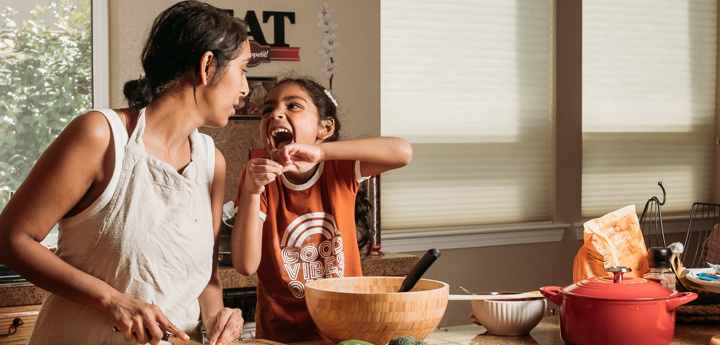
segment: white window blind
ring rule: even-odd
[[[461,226],[512,222],[545,221],[550,219],[551,181],[551,150],[553,91],[553,2],[544,0],[533,1],[461,0],[381,0],[381,131],[383,136],[397,136],[410,140],[414,151],[413,161],[408,166],[382,175],[382,230]]]
[[[696,201],[711,202],[714,171],[715,92],[717,36],[716,0],[584,0],[583,5],[583,139],[582,212],[584,217],[594,217],[633,203],[640,213],[645,202],[654,195],[663,198],[657,182],[662,181],[667,193],[667,200],[662,212],[680,211],[689,213],[691,204]]]

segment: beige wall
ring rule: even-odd
[[[379,135],[380,83],[379,0],[358,1],[327,1],[335,11],[335,21],[338,26],[335,32],[341,45],[336,52],[335,60],[339,62],[339,69],[333,80],[333,87],[341,107],[346,137],[355,137],[362,134]],[[236,16],[244,16],[245,11],[254,10],[260,18],[262,11],[283,11],[296,13],[295,25],[286,22],[286,42],[293,47],[300,47],[300,62],[279,62],[265,63],[249,69],[248,75],[252,77],[272,76],[290,71],[312,76],[327,86],[328,80],[320,71],[323,61],[319,53],[323,32],[317,28],[316,6],[324,1],[254,0],[211,0],[207,2],[222,8],[233,9]],[[122,86],[125,81],[136,78],[142,71],[140,63],[140,52],[147,33],[155,16],[174,2],[170,0],[149,1],[135,0],[109,1],[111,73],[110,84],[111,106],[123,106]],[[272,43],[273,23],[261,23],[266,39]]]
[[[380,134],[380,35],[379,0],[347,1],[330,1],[329,5],[335,10],[334,15],[337,27],[333,32],[337,34],[340,45],[334,58],[339,64],[338,72],[333,79],[333,88],[339,104],[340,120],[343,127],[341,135],[346,138],[353,138],[364,134],[376,136]],[[243,17],[248,10],[255,11],[260,21],[264,36],[269,43],[273,43],[273,22],[262,23],[262,11],[274,11],[295,12],[295,25],[286,21],[285,40],[291,47],[300,47],[300,61],[264,63],[248,69],[248,77],[263,77],[294,72],[312,77],[328,88],[328,80],[320,70],[323,65],[323,58],[317,53],[322,46],[323,33],[317,26],[317,6],[325,1],[255,0],[209,0],[208,2],[221,8],[234,10],[236,16]],[[127,106],[122,93],[122,85],[128,80],[137,78],[143,72],[140,61],[140,54],[148,31],[155,17],[166,8],[173,4],[174,0],[109,0],[110,62],[110,98],[112,107]],[[248,159],[248,149],[259,146],[259,120],[232,120],[224,129],[205,128],[200,130],[214,137],[217,147],[225,156],[228,168],[225,200],[232,200],[241,170]]]

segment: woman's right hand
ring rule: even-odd
[[[122,332],[125,340],[129,342],[134,339],[137,343],[142,344],[148,343],[155,345],[161,341],[163,336],[163,331],[171,333],[175,336],[183,340],[188,340],[189,336],[170,322],[158,306],[144,302],[126,295],[121,295],[120,297],[114,298],[107,304],[102,311],[115,328]]]
[[[245,181],[243,185],[243,190],[248,189],[246,190],[252,194],[259,194],[263,192],[265,187],[264,186],[274,181],[282,172],[283,167],[281,164],[270,159],[262,158],[256,158],[249,161],[247,169]]]

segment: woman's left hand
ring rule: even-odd
[[[216,314],[215,318],[205,324],[206,331],[211,345],[227,345],[239,338],[242,332],[244,320],[240,309],[223,308]]]

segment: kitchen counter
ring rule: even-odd
[[[418,256],[388,252],[377,256],[369,256],[361,261],[363,275],[368,276],[404,276],[408,274],[412,268],[419,260]],[[45,291],[28,282],[18,282],[12,283],[0,284],[0,307],[9,307],[13,306],[41,304]],[[245,276],[238,273],[230,266],[220,266],[220,277],[224,288],[231,288],[254,287],[257,283],[257,278],[255,274],[249,276]]]
[[[496,336],[488,334],[484,327],[473,324],[449,327],[437,328],[425,341],[430,345],[449,345],[453,344],[470,345],[490,344],[497,345],[565,345],[560,336],[559,316],[546,316],[537,327],[532,330],[528,336]],[[720,334],[720,323],[677,323],[672,345],[701,345],[708,344],[713,335]]]

